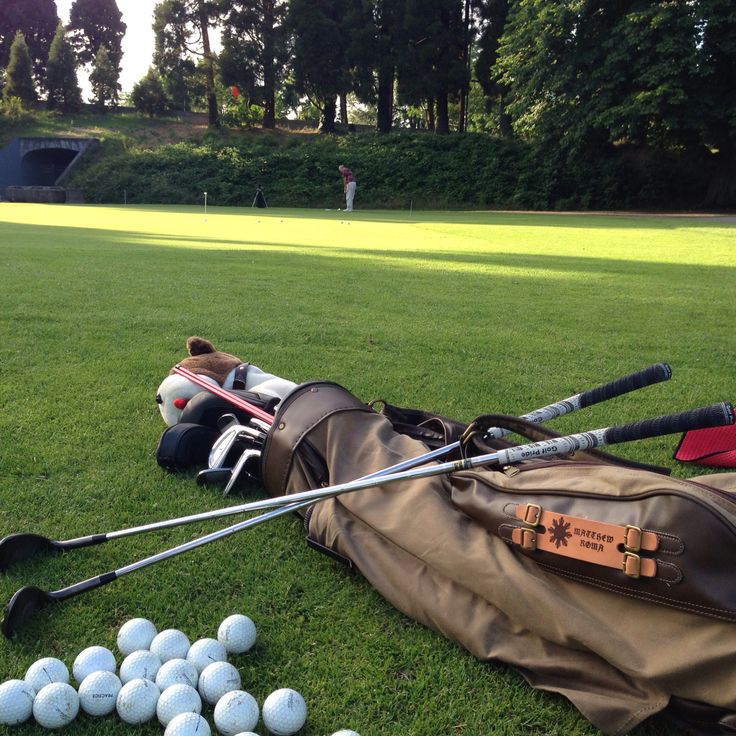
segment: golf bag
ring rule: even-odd
[[[347,493],[313,504],[304,515],[310,545],[352,565],[398,610],[462,645],[479,659],[504,662],[516,668],[533,687],[564,694],[589,721],[607,734],[623,734],[659,711],[697,734],[736,732],[736,590],[731,562],[736,552],[736,474],[712,475],[687,481],[595,451],[562,458],[529,460],[513,466],[468,470]],[[353,480],[457,439],[468,427],[448,419],[388,406],[377,412],[334,383],[317,382],[301,386],[282,401],[262,453],[263,485],[272,496]],[[514,417],[490,415],[477,418],[469,454],[508,446],[502,439],[486,444],[481,438],[486,427],[502,426],[537,442],[556,434]]]

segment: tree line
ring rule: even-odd
[[[385,133],[397,128],[427,129],[439,134],[478,131],[552,147],[564,156],[613,155],[638,148],[709,153],[719,162],[724,177],[732,179],[736,160],[736,4],[731,0],[403,0],[161,0],[154,10],[155,49],[150,71],[134,90],[134,99],[151,113],[171,109],[207,109],[210,124],[256,121],[271,129],[282,114],[318,118],[321,130],[332,133],[338,123],[365,122]],[[68,27],[60,26],[54,0],[0,0],[0,68],[4,68],[4,95],[30,99],[44,95],[50,106],[66,109],[79,102],[72,68],[75,62],[90,69],[95,100],[101,108],[117,102],[124,26],[115,0],[74,0]],[[216,31],[222,45],[215,54],[211,40]]]

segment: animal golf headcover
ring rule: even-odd
[[[281,399],[297,386],[293,382],[265,372],[256,366],[245,363],[234,355],[216,350],[210,341],[194,336],[188,339],[186,343],[189,356],[178,364],[192,372],[198,374],[214,385],[226,389],[233,389],[237,381],[236,387]],[[156,399],[164,421],[170,426],[177,423],[183,410],[192,397],[204,390],[184,377],[173,373],[173,368],[171,373],[165,378],[157,390]]]

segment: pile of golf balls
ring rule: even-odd
[[[301,693],[289,688],[281,688],[271,693],[260,708],[254,696],[242,689],[241,675],[236,667],[227,661],[228,654],[238,655],[250,650],[256,641],[256,627],[250,617],[234,613],[221,622],[215,638],[201,638],[191,643],[187,635],[176,629],[159,630],[146,618],[133,618],[123,624],[117,635],[117,647],[123,658],[118,671],[114,653],[103,646],[90,646],[76,656],[70,671],[78,689],[74,689],[68,667],[58,658],[45,657],[33,663],[26,672],[24,679],[12,679],[0,685],[0,725],[20,725],[33,717],[42,728],[59,729],[73,722],[80,710],[92,717],[108,716],[114,712],[126,723],[140,726],[156,717],[165,729],[164,736],[211,736],[211,727],[201,714],[203,705],[211,706],[215,728],[220,736],[259,736],[254,730],[260,717],[265,728],[274,736],[293,736],[305,725],[308,708]],[[339,730],[331,736],[360,736],[353,730]]]

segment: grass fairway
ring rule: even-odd
[[[356,212],[276,210],[181,208],[14,205],[0,204],[0,335],[0,536],[25,530],[61,540],[223,506],[218,493],[199,488],[191,476],[169,476],[155,465],[155,448],[164,426],[154,402],[155,390],[194,333],[209,338],[219,348],[295,381],[324,377],[341,383],[365,400],[381,398],[467,420],[486,411],[522,413],[661,360],[673,365],[673,380],[556,421],[555,429],[577,431],[736,398],[733,375],[735,351],[736,230],[732,224],[705,219],[455,213]],[[450,734],[466,736],[541,734],[566,736],[598,733],[564,699],[532,690],[518,674],[502,665],[479,663],[460,648],[398,614],[361,579],[306,548],[299,520],[287,517],[137,573],[37,615],[14,642],[0,641],[0,681],[20,676],[40,656],[58,656],[70,666],[79,650],[96,643],[115,649],[116,630],[127,617],[147,616],[160,628],[181,628],[193,639],[215,635],[220,620],[237,610],[255,620],[260,636],[252,653],[232,658],[259,704],[276,687],[292,686],[303,693],[311,710],[303,736],[323,736],[350,727],[365,736]],[[24,583],[53,591],[225,525],[215,522],[134,538],[22,564],[0,579],[2,602]],[[669,465],[676,436],[623,445],[613,451],[637,460]],[[81,715],[67,732],[78,734],[130,734],[116,716],[99,721]],[[634,731],[638,736],[676,732],[659,719]],[[156,721],[135,730],[140,734],[161,734]],[[33,735],[41,730],[27,724],[12,733]],[[675,467],[675,474],[698,475],[698,469]]]

